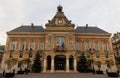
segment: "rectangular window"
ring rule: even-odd
[[[23,53],[20,53],[19,56],[19,58],[22,58],[23,57]]]
[[[34,50],[34,41],[31,41],[30,44],[30,49],[33,50]]]
[[[109,58],[108,54],[105,54],[105,57],[108,58]]]
[[[87,58],[90,58],[90,54],[87,54]]]
[[[79,40],[78,42],[77,40],[76,45],[76,50],[80,50],[81,48],[81,46],[79,45],[81,45]]]
[[[62,47],[62,46],[64,43],[64,37],[57,37],[56,40],[57,47]]]
[[[43,47],[44,45],[42,41],[40,41],[39,44],[39,50],[43,50]]]
[[[29,56],[29,58],[32,58],[32,53],[30,51]]]
[[[96,58],[99,58],[99,54],[96,54]]]
[[[11,49],[10,47],[11,50],[15,50],[16,44],[15,40],[14,42],[13,40],[11,43]]]
[[[94,42],[94,49],[97,50],[98,50],[98,42]]]
[[[107,49],[107,43],[105,42],[103,42],[103,50],[106,51]]]
[[[25,45],[24,47],[24,41],[21,41],[20,46],[20,50],[24,50]]]
[[[90,45],[89,47],[90,44],[89,41],[86,41],[86,50],[89,50],[90,49]]]

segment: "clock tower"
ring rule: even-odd
[[[64,15],[63,8],[60,4],[57,8],[57,12],[55,16],[54,16],[52,20],[48,20],[48,23],[46,25],[46,31],[50,31],[48,30],[53,31],[57,31],[55,30],[60,31],[74,31],[74,29],[75,25],[71,23],[71,20],[68,20],[66,16]]]
[[[53,72],[55,70],[66,70],[66,72],[69,72],[69,68],[71,70],[73,70],[73,67],[75,72],[76,70],[76,63],[73,65],[73,59],[74,61],[75,63],[76,61],[76,59],[74,60],[73,57],[74,56],[76,55],[75,44],[74,46],[75,42],[75,28],[74,30],[75,25],[73,23],[72,24],[70,19],[69,21],[65,15],[64,16],[63,8],[60,4],[57,8],[57,11],[55,15],[52,19],[53,20],[48,20],[48,23],[44,26],[46,26],[45,33],[45,52],[47,56],[50,55],[51,57],[51,64],[52,62],[51,66],[48,67],[51,67],[51,72]],[[72,60],[71,60],[69,64],[69,59],[70,55]],[[68,65],[70,64],[71,66]],[[54,64],[53,62],[54,60]]]

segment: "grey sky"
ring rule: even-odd
[[[0,0],[0,44],[4,44],[6,43],[6,39],[7,37],[6,32],[7,32],[22,25],[30,25],[31,22],[35,24],[36,25],[42,25],[44,26],[47,21],[53,18],[53,17],[56,13],[57,9],[57,7],[59,4],[63,6],[63,10],[65,14],[69,20],[72,20],[72,24],[73,23],[77,26],[85,26],[85,24],[89,24],[91,26],[96,26],[104,30],[113,34],[114,33],[119,32],[120,28],[120,0]]]

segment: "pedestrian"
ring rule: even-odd
[[[117,69],[116,74],[117,72],[117,76],[119,76],[119,71]]]
[[[95,71],[96,73],[94,66],[93,67],[93,75],[95,75]]]
[[[93,69],[93,75],[95,75],[95,69]]]
[[[26,67],[25,70],[26,76],[28,73],[28,71]]]
[[[108,70],[106,68],[106,74],[108,74]]]
[[[13,72],[15,76],[15,69],[13,69]]]
[[[3,74],[4,77],[6,73],[4,69]]]

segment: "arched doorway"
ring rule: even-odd
[[[66,64],[66,56],[64,55],[56,55],[54,60],[55,60],[54,64],[55,62],[55,70],[65,70]]]
[[[51,56],[47,56],[47,70],[51,70]]]
[[[69,70],[74,70],[73,63],[74,65],[74,60],[72,59],[74,59],[72,55],[69,57]]]

